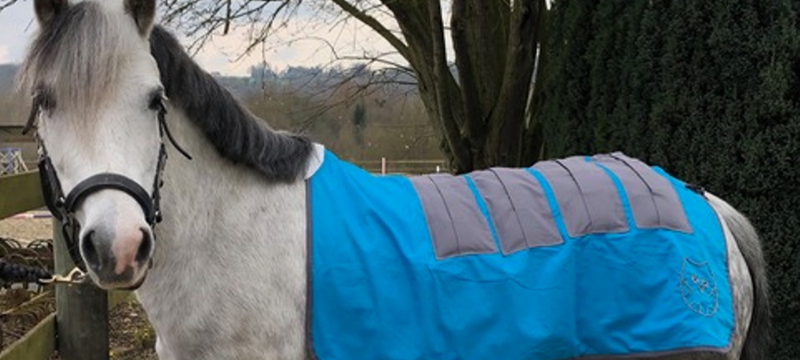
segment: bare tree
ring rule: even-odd
[[[389,43],[413,70],[428,117],[442,138],[443,149],[449,157],[454,171],[459,173],[491,166],[515,166],[528,165],[539,158],[543,144],[540,125],[535,116],[539,95],[534,80],[537,57],[542,41],[546,9],[545,0],[451,0],[444,2],[444,6],[451,6],[449,27],[455,53],[455,72],[448,63],[445,46],[446,29],[441,0],[340,0],[320,1],[308,0],[321,11],[334,10],[369,27]],[[168,19],[191,22],[189,35],[194,37],[228,31],[230,27],[244,19],[250,29],[254,45],[266,39],[272,29],[293,14],[301,4],[301,0],[235,1],[166,0]],[[394,22],[384,21],[389,14]]]

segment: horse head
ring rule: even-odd
[[[36,124],[40,151],[40,167],[47,205],[65,225],[65,235],[75,248],[76,261],[83,262],[92,279],[103,288],[137,288],[144,280],[155,248],[153,227],[158,218],[158,191],[161,170],[165,157],[162,139],[165,98],[157,64],[151,55],[148,38],[153,26],[155,0],[89,1],[71,4],[66,0],[35,0],[34,5],[40,31],[32,43],[19,75],[20,88],[33,94],[34,101],[29,126]]]

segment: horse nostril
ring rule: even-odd
[[[144,228],[140,228],[142,235],[142,239],[137,252],[136,259],[137,263],[142,263],[148,260],[152,251],[153,247],[153,241],[152,237],[149,232]]]
[[[94,234],[94,230],[90,230],[85,234],[81,240],[80,244],[81,248],[86,264],[95,270],[99,270],[101,268],[100,259],[97,248],[95,243]]]

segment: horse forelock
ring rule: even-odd
[[[31,44],[18,76],[18,85],[20,90],[32,95],[43,89],[54,96],[59,108],[69,108],[82,113],[99,107],[115,90],[114,86],[119,83],[126,61],[130,61],[129,53],[135,45],[130,34],[125,33],[118,15],[108,11],[99,3],[93,2],[81,2],[71,6],[66,12],[57,16],[42,28]]]

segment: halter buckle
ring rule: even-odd
[[[73,285],[82,284],[86,282],[87,278],[87,274],[76,267],[71,271],[64,276],[60,275],[55,275],[48,279],[43,279],[39,282],[46,285],[51,284],[64,284]]]

